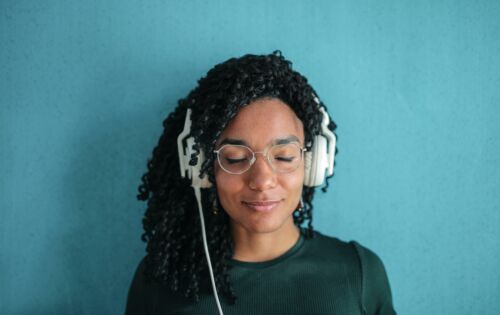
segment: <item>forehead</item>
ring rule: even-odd
[[[218,143],[228,139],[242,140],[253,147],[264,146],[274,141],[281,139],[289,138],[293,136],[299,139],[299,142],[303,143],[304,139],[303,124],[290,107],[279,99],[269,98],[254,101],[242,108],[234,118],[230,122],[219,138]]]

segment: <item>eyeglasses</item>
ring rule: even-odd
[[[259,152],[255,152],[247,146],[241,145],[226,144],[213,152],[217,154],[217,159],[221,168],[228,173],[233,174],[241,174],[249,170],[256,160],[255,154],[262,154],[266,157],[269,164],[274,171],[280,173],[289,173],[295,171],[300,165],[303,158],[303,154],[306,150],[305,148],[301,148],[298,143],[292,142],[293,143],[280,144],[276,144],[269,146],[263,151]]]

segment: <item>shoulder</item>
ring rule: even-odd
[[[371,250],[355,241],[349,241],[349,242],[341,240],[335,237],[325,235],[317,231],[314,232],[314,237],[310,239],[309,243],[310,243],[309,247],[314,250],[320,250],[326,255],[330,255],[351,260],[358,263],[370,273],[377,275],[381,273],[385,273],[384,265],[378,255]]]
[[[352,242],[347,242],[335,237],[325,235],[315,230],[313,237],[307,240],[307,248],[311,255],[317,256],[323,260],[332,261],[350,264],[355,264],[359,262],[359,258],[356,250]]]
[[[365,308],[369,314],[375,313],[378,314],[396,314],[393,307],[392,300],[392,295],[388,278],[384,264],[378,255],[371,250],[354,241],[349,242],[354,246],[358,255],[361,269],[362,282],[361,286],[362,290],[362,300]]]
[[[349,264],[355,267],[354,269],[363,273],[363,276],[373,276],[377,278],[386,273],[382,262],[378,255],[371,250],[355,241],[351,241],[347,242],[335,237],[325,235],[317,231],[314,232],[314,237],[308,240],[308,250],[315,253],[314,255],[330,261],[332,259],[336,261]]]
[[[129,290],[127,299],[126,310],[126,315],[143,314],[150,314],[151,312],[150,306],[152,305],[152,299],[154,299],[154,294],[151,294],[148,283],[145,276],[145,259],[142,259],[139,263],[134,274]]]
[[[360,279],[360,281],[355,281],[362,298],[363,305],[369,314],[375,313],[380,314],[395,314],[392,305],[392,298],[391,291],[385,267],[380,257],[373,251],[355,241],[346,242],[335,237],[328,236],[315,231],[314,236],[310,241],[310,249],[317,253],[320,253],[322,260],[330,262],[334,261],[342,263],[350,272],[354,279]]]
[[[126,315],[134,315],[155,314],[166,308],[170,310],[174,310],[187,304],[190,302],[178,293],[172,291],[165,286],[157,282],[150,279],[146,276],[147,263],[144,257],[139,263],[134,275],[129,289],[126,306]]]
[[[354,247],[359,258],[360,264],[362,269],[363,277],[372,284],[380,284],[387,279],[385,268],[383,263],[379,256],[371,250],[355,241],[351,241],[350,243]]]
[[[354,253],[352,246],[349,243],[332,236],[325,235],[318,231],[314,231],[313,237],[308,239],[309,246],[315,249],[322,249],[330,251],[333,251],[338,254],[339,253],[348,254],[346,253],[350,252]]]

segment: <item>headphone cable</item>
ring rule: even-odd
[[[202,232],[203,244],[209,270],[213,291],[216,302],[218,309],[220,315],[223,315],[222,307],[221,306],[217,292],[211,261],[210,257],[207,243],[205,225],[202,207],[201,200],[201,196],[200,187],[193,186],[198,205],[200,217]]]

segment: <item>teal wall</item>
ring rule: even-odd
[[[337,167],[331,191],[316,198],[315,226],[325,233],[347,240],[355,239],[377,252],[386,264],[392,286],[395,305],[400,314],[500,314],[500,140],[500,2],[494,1],[221,1],[12,1],[2,0],[0,6],[0,314],[122,314],[130,280],[145,247],[140,240],[143,205],[134,198],[149,155],[161,132],[161,120],[211,66],[228,58],[246,53],[267,53],[279,48],[309,79],[339,124]]]

